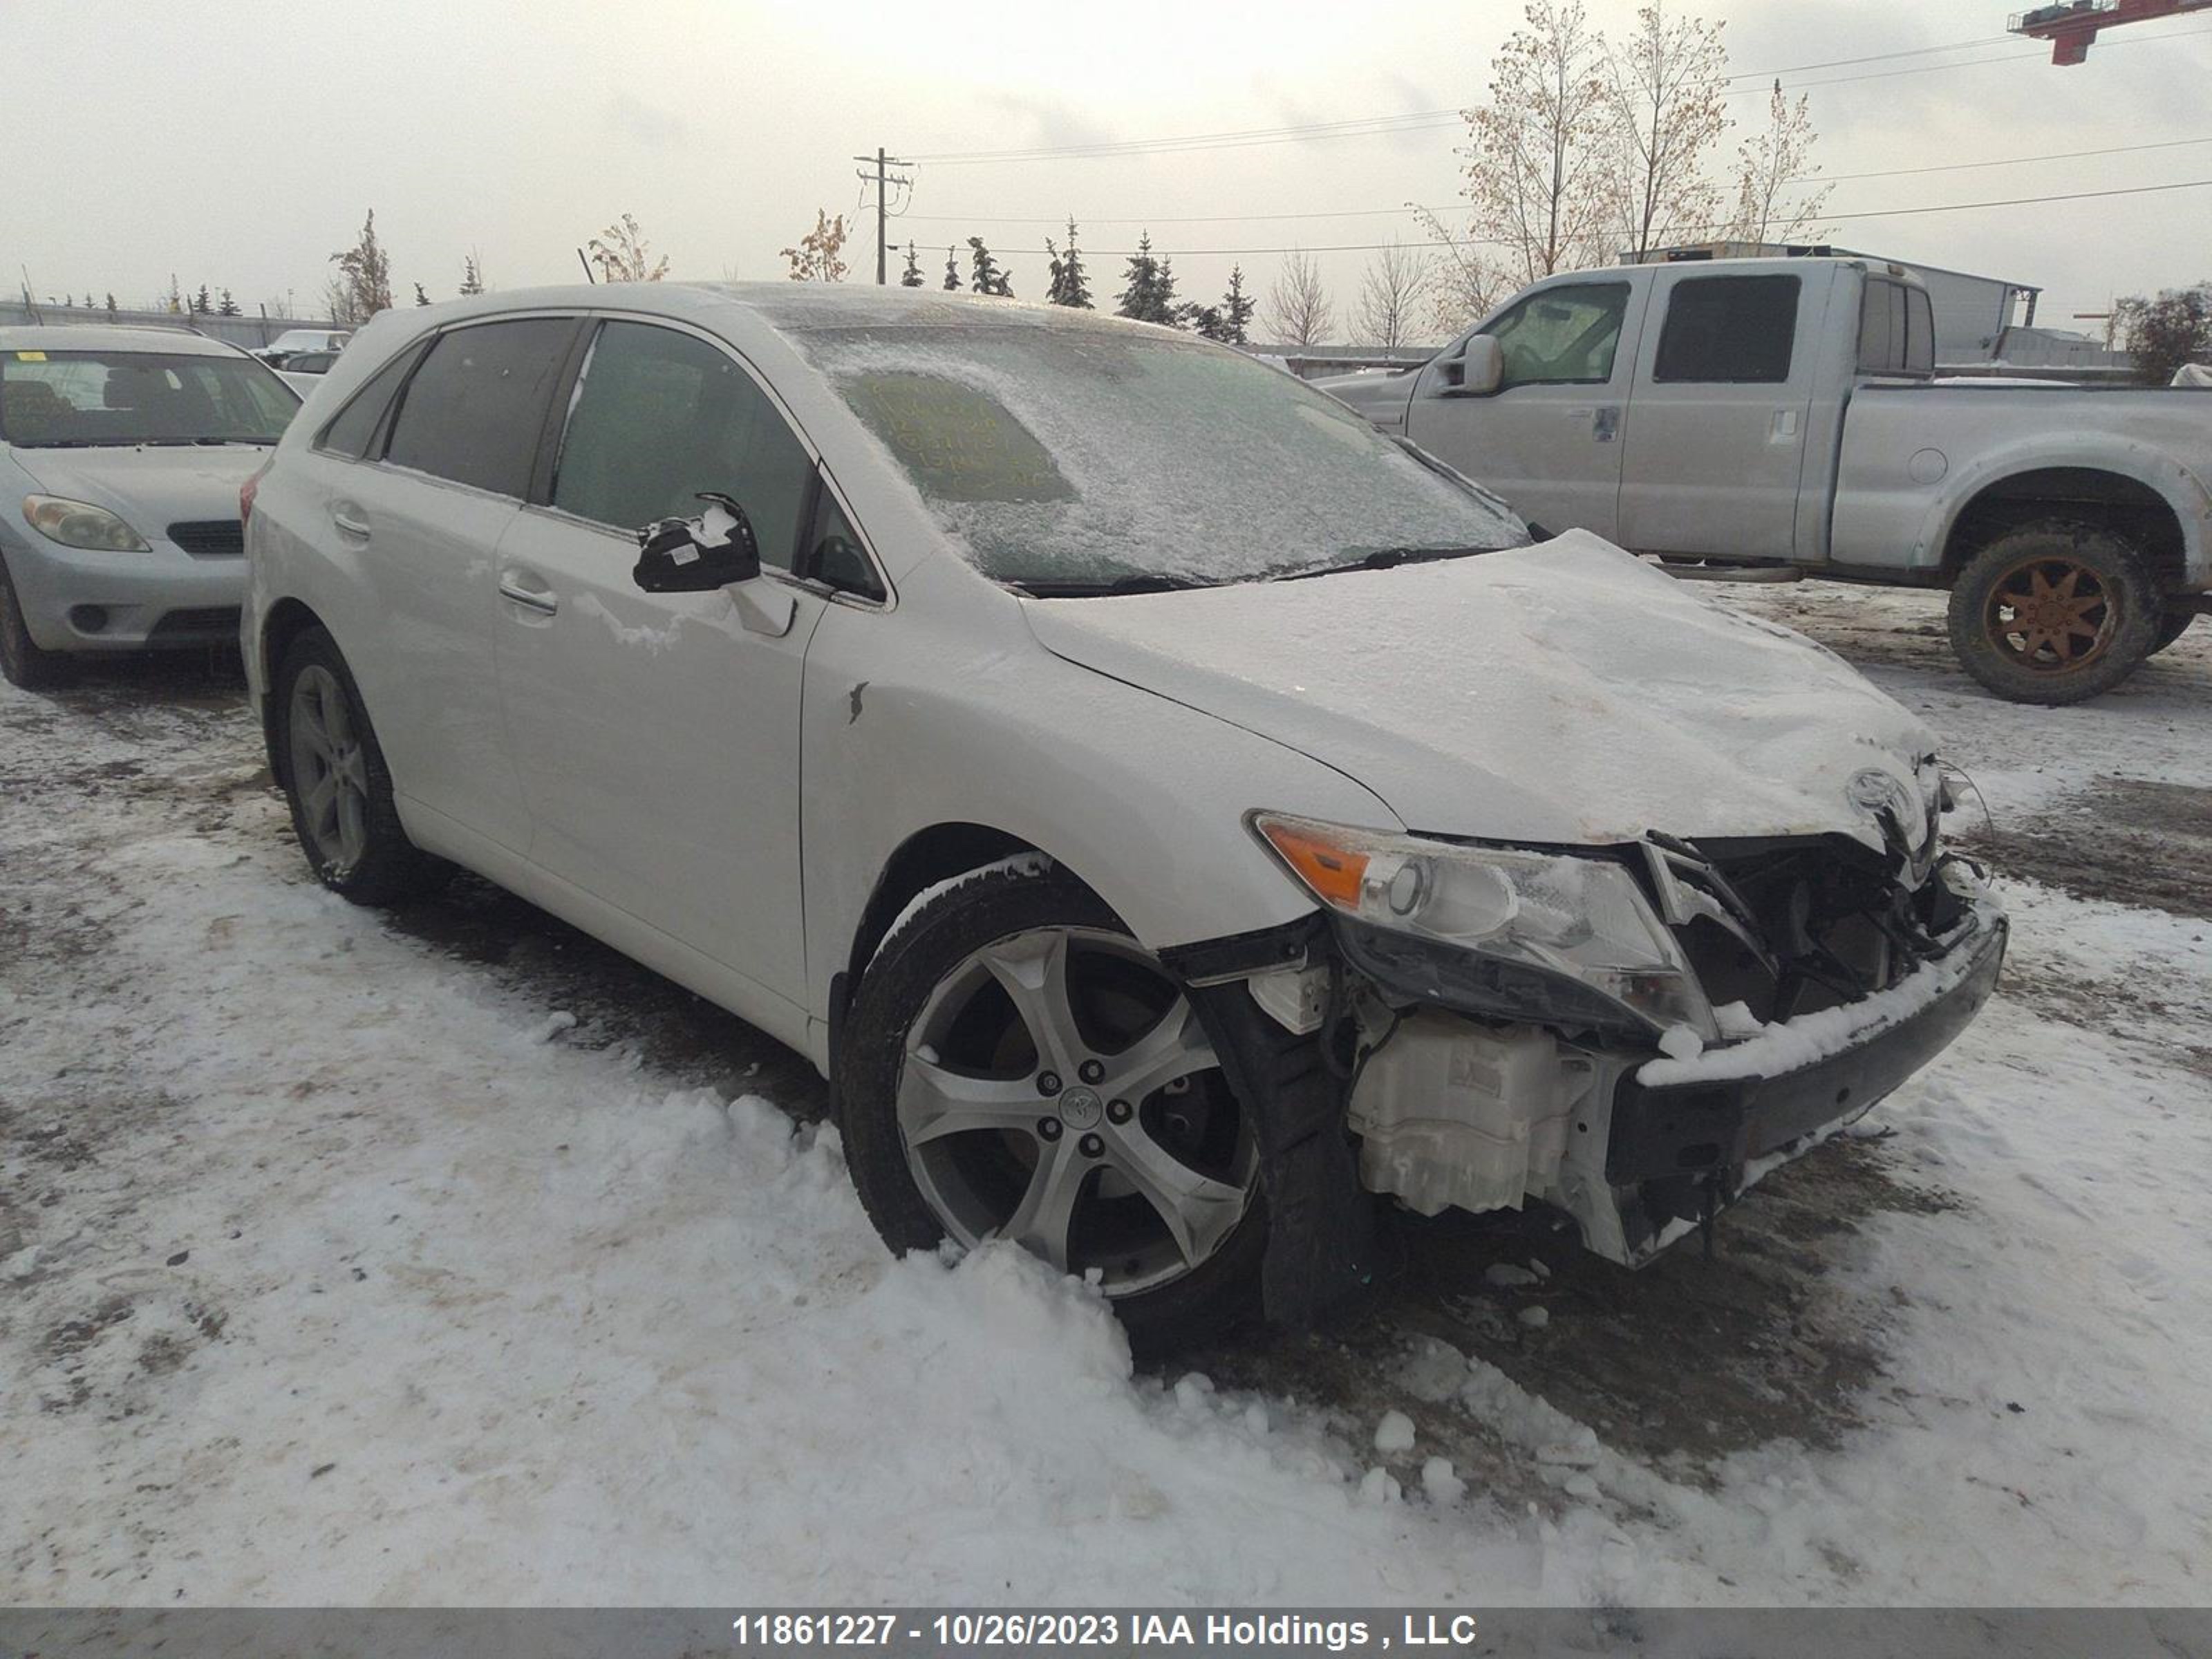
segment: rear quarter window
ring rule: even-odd
[[[325,425],[313,445],[318,450],[348,459],[362,459],[371,453],[378,430],[408,369],[422,356],[422,347],[418,344],[400,352],[361,388],[336,417]]]
[[[1882,278],[1869,277],[1863,295],[1858,370],[1868,374],[1928,376],[1935,372],[1935,353],[1932,301],[1926,289]]]

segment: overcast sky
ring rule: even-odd
[[[289,293],[304,313],[372,206],[401,292],[450,297],[471,249],[501,289],[577,279],[576,246],[627,210],[679,276],[770,278],[819,205],[851,214],[860,191],[850,157],[880,144],[923,161],[894,237],[917,241],[933,283],[949,243],[982,233],[1027,297],[1042,295],[1044,220],[1075,216],[1106,306],[1141,224],[1174,262],[1185,297],[1214,297],[1236,259],[1263,292],[1288,245],[1319,249],[1418,235],[1401,204],[1455,205],[1461,131],[1448,122],[1375,135],[1186,149],[1174,154],[957,163],[952,153],[1233,132],[1448,109],[1482,97],[1492,53],[1521,12],[1502,0],[1352,4],[1025,3],[740,3],[738,0],[0,0],[13,183],[0,197],[0,261],[40,295],[92,290],[143,305],[168,284],[228,286],[247,308]],[[2002,37],[2006,0],[1712,0],[1745,92],[1727,151],[1764,110],[1764,74],[1810,88],[1824,171],[1837,175],[2167,142],[2161,150],[1838,181],[1830,202],[1833,240],[1854,247],[2045,286],[2044,322],[2105,308],[2114,295],[2212,278],[2212,189],[1872,219],[1866,212],[2212,178],[2212,13],[2117,30],[2079,68],[2052,68],[2040,47]],[[1341,311],[1368,253],[1320,254]],[[848,250],[856,279],[873,277],[872,213]],[[1593,21],[1618,32],[1634,10],[1626,0],[1590,0]],[[1802,69],[1964,42],[1960,51]]]

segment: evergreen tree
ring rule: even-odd
[[[111,290],[105,294],[105,308],[109,316],[113,317],[118,313],[118,304]]]
[[[1173,280],[1169,264],[1154,256],[1147,231],[1140,235],[1139,251],[1128,257],[1124,289],[1119,297],[1117,315],[1138,320],[1174,325]]]
[[[1242,345],[1249,343],[1249,324],[1256,309],[1256,302],[1244,289],[1241,265],[1233,266],[1229,286],[1224,295],[1221,307],[1223,332],[1216,337],[1228,343]]]
[[[170,314],[182,314],[186,307],[176,276],[173,272],[170,289],[164,302],[166,308]]]
[[[212,309],[212,304],[208,286],[204,283],[191,301],[190,308],[193,314],[208,314]]]
[[[1063,255],[1048,236],[1044,240],[1049,260],[1050,283],[1047,297],[1049,303],[1074,308],[1094,309],[1085,272],[1077,245],[1077,226],[1071,216],[1067,225],[1067,244]]]
[[[954,248],[948,245],[946,265],[942,287],[946,292],[957,292],[962,286]]]
[[[216,309],[219,315],[228,317],[240,315],[241,308],[229,289],[226,288],[222,292]]]
[[[971,290],[980,295],[1000,297],[1013,297],[1009,278],[999,267],[994,258],[980,236],[969,236],[968,244],[971,251]]]
[[[1176,326],[1181,325],[1179,319],[1183,308],[1176,300],[1176,281],[1173,275],[1171,259],[1164,258],[1159,263],[1158,272],[1158,307],[1163,314],[1152,319]]]
[[[906,251],[905,267],[900,277],[900,285],[904,288],[916,289],[924,286],[924,278],[919,266],[917,249],[911,240]]]
[[[1178,326],[1189,328],[1208,340],[1228,342],[1226,317],[1219,307],[1202,306],[1194,302],[1185,302],[1176,307],[1176,323]]]
[[[413,283],[415,293],[415,304],[418,307],[427,307],[432,303],[425,291],[422,284],[419,281]]]
[[[472,252],[465,258],[464,276],[458,290],[459,295],[465,296],[478,295],[484,291],[478,259]]]

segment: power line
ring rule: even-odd
[[[1978,161],[1961,162],[1845,173],[1814,175],[1789,182],[1821,184],[1859,179],[1911,176],[1950,171],[1978,169],[2010,165],[2021,165],[2160,150],[2212,143],[2212,136],[2035,155],[2012,156]]]
[[[2182,190],[2212,187],[2212,178],[2166,184],[1914,207],[1821,214],[1823,222],[1890,218],[2005,207],[2146,195]],[[1154,251],[1173,257],[1278,255],[1295,253],[1380,252],[1391,244],[1368,243],[1268,247],[1180,248]],[[1508,239],[1452,239],[1439,245],[1449,247],[1511,246]],[[1674,234],[1686,238],[1725,231],[1725,225],[1680,228]],[[1086,249],[1087,252],[1104,257],[1126,257],[1137,249]]]
[[[1344,118],[1334,121],[1081,144],[924,154],[909,158],[915,164],[963,166],[1043,160],[1104,159],[1129,155],[1161,155],[1438,130],[1460,125],[1465,116],[1457,107]],[[1784,89],[1793,91],[2011,62],[2045,62],[2041,52],[2014,52],[1943,64],[1908,66],[1795,83]],[[1966,49],[1980,42],[1967,43],[1801,66],[1795,70],[1754,71],[1729,77],[1763,83],[1786,74],[1884,60],[1896,57]],[[2196,28],[2102,42],[2108,46],[2155,43],[2212,33],[2212,29]],[[1723,96],[1754,95],[1765,91],[1764,83],[1730,88]]]
[[[2212,143],[2212,135],[2197,137],[2033,155],[2020,155],[1910,167],[1844,173],[1807,175],[1789,182],[1811,185],[1862,179],[1909,176],[2155,151]],[[1281,222],[1370,216],[1401,216],[1409,210],[1405,204],[1387,208],[1267,213],[1181,216],[1074,216],[1081,223],[1095,225],[1130,224],[1148,225]],[[1032,216],[945,214],[910,216],[918,222],[941,222],[985,225],[1060,225],[1069,215]]]
[[[1407,123],[1455,123],[1464,117],[1462,106],[1455,106],[1268,127],[1158,138],[1115,141],[1101,140],[1093,144],[1006,148],[1001,149],[927,154],[913,158],[915,162],[945,163],[1021,159],[1060,154],[1104,152],[1143,146],[1207,143],[1273,137],[1278,135],[1358,136],[1344,130],[1372,128],[1379,131],[1396,131]],[[1972,49],[2007,40],[2010,36],[1978,36],[1974,40],[1761,70],[1733,72],[1723,80],[1765,82],[1784,75]],[[2009,56],[2041,58],[2040,52],[2006,54]]]

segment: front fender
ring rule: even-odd
[[[839,606],[825,616],[810,650],[805,702],[802,823],[809,1012],[825,1023],[835,975],[844,969],[876,884],[895,853],[916,834],[944,823],[981,825],[1042,850],[1092,887],[1152,950],[1265,929],[1302,919],[1315,907],[1250,836],[1244,816],[1262,806],[1396,832],[1404,826],[1374,794],[1341,773],[1272,740],[1057,658],[1010,629],[1007,645],[946,672],[947,652],[975,652],[975,632],[933,642],[930,627],[890,627],[891,617]]]

